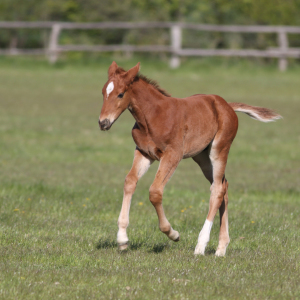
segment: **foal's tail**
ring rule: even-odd
[[[228,103],[233,109],[233,110],[238,112],[242,112],[246,114],[252,118],[256,120],[258,120],[262,122],[271,122],[281,118],[283,117],[274,111],[273,110],[261,107],[246,105],[248,104],[238,103]]]

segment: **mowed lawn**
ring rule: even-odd
[[[176,172],[166,187],[163,201],[166,214],[174,229],[180,231],[180,242],[174,243],[159,231],[156,213],[148,199],[148,191],[158,166],[156,161],[141,180],[133,197],[128,232],[131,248],[120,254],[116,245],[117,221],[121,205],[124,179],[131,166],[135,146],[130,134],[134,121],[128,112],[124,113],[108,132],[100,132],[97,122],[102,102],[101,90],[106,80],[110,59],[103,59],[92,64],[84,65],[59,64],[56,68],[40,62],[0,60],[0,299],[300,299],[300,126],[299,122],[300,102],[300,68],[295,67],[282,74],[272,67],[234,63],[207,64],[197,60],[187,62],[177,70],[170,70],[167,64],[153,60],[141,61],[142,73],[156,80],[174,96],[183,97],[198,93],[211,93],[220,95],[230,102],[239,102],[273,108],[285,117],[275,123],[264,124],[239,113],[239,131],[231,149],[226,173],[229,183],[229,227],[231,240],[225,258],[214,257],[218,241],[219,216],[216,217],[206,255],[194,257],[193,251],[208,211],[209,185],[198,166],[190,159],[182,161]],[[126,68],[132,67],[138,60],[117,58],[117,63]]]

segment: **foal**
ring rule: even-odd
[[[119,230],[117,236],[117,240],[120,250],[126,249],[128,245],[128,239],[126,231],[129,224],[129,214],[131,199],[138,181],[146,172],[155,159],[160,162],[154,181],[149,190],[149,198],[156,210],[158,217],[160,230],[175,242],[179,241],[179,233],[172,228],[165,215],[162,204],[163,191],[166,184],[183,158],[191,158],[199,165],[207,179],[211,184],[211,191],[208,215],[199,236],[197,245],[194,253],[204,255],[206,246],[209,241],[212,224],[218,209],[220,213],[220,223],[219,244],[216,252],[216,256],[224,256],[230,240],[228,230],[228,183],[225,177],[225,169],[231,144],[236,135],[238,127],[238,119],[235,111],[246,113],[254,119],[264,122],[273,121],[282,117],[269,109],[238,103],[228,103],[220,96],[199,94],[181,99],[172,97],[159,87],[157,83],[139,74],[139,63],[127,72],[113,62],[108,71],[108,80],[102,89],[103,99],[103,104],[99,120],[100,130],[109,130],[125,109],[129,110],[136,121],[131,133],[136,145],[133,164],[125,180],[123,202],[118,221]]]

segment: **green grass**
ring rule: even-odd
[[[285,118],[275,123],[264,124],[239,114],[240,128],[231,150],[226,174],[229,182],[229,222],[231,242],[225,258],[216,258],[214,254],[218,240],[218,224],[217,215],[205,257],[192,255],[208,210],[209,186],[200,170],[192,160],[183,160],[165,190],[164,199],[165,212],[174,229],[180,231],[181,239],[179,243],[170,242],[159,230],[155,211],[148,199],[148,191],[158,166],[154,164],[139,183],[133,198],[128,232],[131,243],[128,251],[120,254],[116,245],[117,220],[121,205],[124,178],[131,166],[135,146],[131,137],[132,117],[126,111],[108,132],[100,132],[97,122],[102,102],[101,91],[111,58],[73,65],[63,61],[53,68],[43,61],[2,59],[0,64],[0,298],[5,299],[258,299],[300,299],[300,241],[299,237],[300,165],[300,135],[299,118],[300,90],[299,83],[300,69],[295,65],[285,73],[279,73],[275,67],[225,60],[212,63],[206,60],[188,60],[178,70],[170,70],[164,62],[142,59],[142,72],[157,81],[173,95],[181,97],[197,93],[212,93],[221,95],[229,102],[237,101],[276,109]],[[114,57],[123,67],[129,68],[137,62],[136,57],[128,61],[121,57]]]

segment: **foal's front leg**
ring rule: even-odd
[[[146,172],[150,166],[152,164],[153,160],[145,156],[136,148],[135,152],[133,164],[131,169],[125,179],[123,201],[121,210],[118,221],[118,226],[119,228],[117,236],[117,240],[120,250],[125,250],[128,246],[128,239],[126,230],[129,224],[129,213],[130,209],[131,199],[136,187],[138,181]]]
[[[179,233],[172,228],[170,224],[165,215],[162,204],[162,200],[164,188],[166,184],[173,174],[181,159],[177,154],[173,152],[166,152],[161,159],[160,164],[153,183],[150,188],[149,193],[149,197],[151,202],[155,208],[158,216],[159,222],[159,226],[160,230],[168,236],[171,240],[175,241],[179,241]]]

